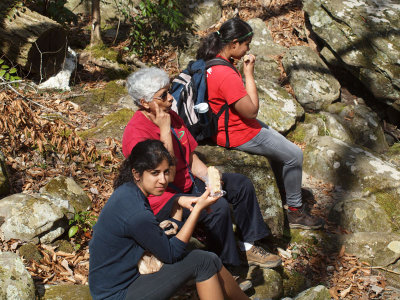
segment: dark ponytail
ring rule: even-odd
[[[174,160],[170,154],[161,141],[148,139],[144,141],[140,142],[132,149],[131,153],[128,158],[123,161],[119,169],[119,172],[117,176],[114,180],[113,185],[114,189],[127,182],[134,182],[132,171],[133,168],[138,172],[141,177],[144,171],[151,170],[155,169],[162,161],[166,160],[170,166],[175,164]]]
[[[253,30],[249,24],[239,18],[232,18],[223,23],[218,31],[210,34],[202,40],[199,48],[197,52],[196,59],[200,59],[207,60],[214,58],[223,48],[231,42],[236,39],[241,43],[248,40],[252,38],[253,34]]]

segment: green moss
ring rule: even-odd
[[[84,139],[93,138],[95,137],[98,138],[114,137],[119,136],[122,138],[123,129],[132,117],[134,113],[131,109],[122,109],[112,114],[108,115],[99,121],[96,127],[82,132],[78,132],[78,135]]]
[[[376,198],[376,202],[379,204],[389,217],[391,221],[393,231],[396,232],[400,231],[400,216],[399,197],[393,190],[393,193],[392,193],[385,191],[380,190],[376,190],[369,188],[370,189],[366,189],[373,194]]]
[[[117,51],[111,48],[105,47],[107,46],[103,44],[99,44],[99,45],[90,46],[85,49],[85,50],[90,51],[95,58],[104,58],[108,60],[113,62],[117,62],[118,58],[118,54],[119,55]]]
[[[306,135],[306,129],[304,126],[300,125],[296,127],[296,129],[288,134],[287,137],[290,141],[298,143],[303,143],[305,139]]]
[[[73,99],[73,103],[74,102],[80,105],[82,109],[88,112],[98,111],[101,106],[107,106],[118,101],[122,96],[127,94],[126,89],[122,86],[116,83],[116,81],[109,81],[104,88],[93,91],[92,93],[77,97]]]
[[[29,244],[22,245],[19,249],[19,255],[24,257],[27,261],[31,261],[33,260],[37,262],[39,262],[42,258],[42,256],[38,249],[36,245],[32,243],[27,243]]]
[[[400,155],[400,142],[396,142],[398,143],[393,144],[389,149],[387,153],[389,155]]]
[[[64,240],[58,240],[53,243],[54,246],[58,246],[57,251],[60,251],[68,253],[73,253],[74,251],[74,249],[72,245],[68,241]]]
[[[284,297],[294,297],[306,288],[306,280],[305,276],[298,272],[293,270],[292,271],[286,270],[284,270],[282,275],[283,281]]]
[[[91,300],[92,298],[90,294],[89,287],[90,286],[84,285],[70,285],[64,284],[66,285],[59,285],[49,286],[46,290],[44,295],[43,300],[67,300],[74,299],[87,300]]]

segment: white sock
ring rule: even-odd
[[[238,244],[241,251],[247,251],[251,249],[254,244],[253,242],[247,242],[239,241]]]

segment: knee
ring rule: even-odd
[[[222,267],[222,263],[219,257],[214,253],[206,251],[200,250],[194,250],[190,252],[191,259],[193,262],[193,266],[195,266],[196,272],[196,277],[197,281],[201,281],[207,279],[218,272],[219,272]]]
[[[224,198],[220,198],[211,208],[216,219],[221,219],[230,218],[230,207],[228,201]]]

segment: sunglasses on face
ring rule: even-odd
[[[168,90],[166,91],[164,91],[162,95],[158,96],[153,96],[153,99],[158,99],[164,102],[167,101],[168,96],[169,92]]]

